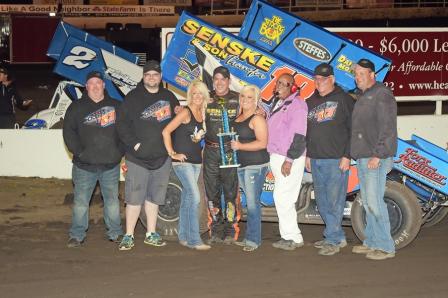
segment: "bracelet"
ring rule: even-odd
[[[173,152],[169,152],[168,155],[171,157],[177,154],[175,151],[171,151]]]

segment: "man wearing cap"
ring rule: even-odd
[[[303,238],[297,222],[297,215],[295,204],[299,195],[305,164],[305,160],[306,142],[305,138],[307,127],[307,105],[300,97],[292,75],[288,74],[283,74],[276,80],[275,91],[275,100],[268,116],[268,142],[267,149],[270,154],[270,164],[275,180],[273,196],[279,221],[279,227],[281,239],[273,244],[273,247],[285,250],[294,250],[304,245]]]
[[[128,169],[126,176],[125,187],[126,213],[126,232],[119,246],[119,250],[131,250],[134,245],[134,231],[143,205],[147,220],[146,226],[147,230],[144,243],[153,246],[163,246],[167,244],[156,231],[156,227],[159,205],[164,205],[171,168],[171,157],[175,152],[167,153],[163,142],[162,131],[174,116],[174,112],[179,103],[174,94],[160,85],[162,78],[162,72],[159,62],[150,59],[143,67],[143,78],[136,88],[127,94],[121,107],[118,122],[118,132],[126,148],[126,165]]]
[[[31,104],[32,100],[23,100],[21,96],[17,92],[14,82],[11,78],[11,74],[5,69],[7,68],[0,67],[0,129],[13,129],[16,121],[15,116],[15,107],[24,110]]]
[[[107,229],[106,233],[108,240],[116,242],[121,240],[122,232],[118,194],[120,167],[123,152],[116,128],[117,112],[120,102],[111,98],[105,90],[105,84],[101,72],[94,71],[88,74],[86,80],[86,91],[79,100],[73,102],[66,111],[63,128],[63,138],[68,149],[73,155],[73,163],[72,176],[74,187],[74,195],[72,223],[69,235],[68,247],[73,248],[81,246],[85,239],[89,220],[89,205],[93,191],[98,181],[99,183],[104,203],[104,220]]]
[[[391,90],[375,80],[375,65],[369,59],[360,59],[354,68],[354,72],[356,84],[359,90],[352,116],[351,155],[357,162],[358,174],[360,185],[362,204],[366,213],[365,239],[362,245],[354,246],[352,252],[359,254],[366,254],[367,259],[380,260],[395,257],[395,252],[394,242],[391,236],[389,216],[384,197],[387,173],[392,169],[393,160],[397,147],[397,105]]]
[[[342,228],[342,221],[345,204],[348,179],[348,172],[350,164],[350,152],[351,118],[354,102],[352,97],[335,84],[335,79],[332,66],[326,63],[322,63],[317,66],[314,71],[315,92],[306,102],[308,107],[307,134],[306,138],[307,148],[306,169],[312,173],[314,189],[319,212],[325,224],[324,239],[314,243],[315,247],[320,249],[318,255],[333,255],[339,252],[341,248],[347,245],[344,232]]]
[[[227,244],[233,243],[238,237],[239,230],[237,220],[237,206],[236,202],[238,190],[238,177],[236,168],[220,168],[221,161],[218,134],[222,128],[222,108],[218,101],[222,102],[228,114],[229,124],[236,118],[239,104],[239,93],[230,90],[230,72],[225,66],[216,67],[213,73],[213,81],[214,91],[211,92],[211,101],[208,105],[206,111],[206,128],[204,156],[203,157],[204,181],[210,215],[210,223],[209,221],[210,235],[209,244],[224,242]],[[225,151],[231,150],[230,143],[230,139],[225,139]],[[224,197],[224,205],[221,204],[221,195],[223,191]]]

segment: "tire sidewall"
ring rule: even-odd
[[[392,237],[394,241],[396,249],[400,249],[410,244],[415,238],[420,230],[422,218],[420,205],[419,207],[417,196],[407,188],[401,184],[393,181],[387,181],[386,186],[385,195],[386,201],[391,200],[394,206],[401,209],[397,211],[402,215],[401,219],[401,223],[393,234]],[[364,232],[365,228],[365,216],[364,207],[362,204],[360,194],[358,194],[352,206],[351,213],[351,219],[353,231],[362,242],[365,238]]]

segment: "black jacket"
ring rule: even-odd
[[[378,82],[364,92],[360,92],[353,111],[352,120],[351,154],[353,158],[364,158],[377,157],[382,159],[394,156],[397,148],[397,106],[396,101],[390,89]]]
[[[117,114],[120,102],[110,97],[106,93],[104,99],[97,103],[91,100],[85,92],[81,99],[74,101],[69,107],[65,115],[63,129],[63,138],[68,149],[73,155],[73,163],[82,169],[89,171],[103,170],[110,169],[120,163],[124,153],[116,130]]]
[[[307,127],[307,135],[306,139],[307,147],[307,156],[311,158],[320,159],[338,159],[344,157],[350,158],[351,119],[354,103],[353,98],[336,85],[332,92],[323,97],[319,95],[317,89],[312,96],[306,100],[308,106]]]
[[[160,88],[157,93],[151,93],[147,91],[142,82],[140,82],[135,89],[128,93],[120,109],[118,124],[118,131],[121,139],[125,145],[126,149],[126,159],[148,169],[157,169],[163,165],[168,156],[163,141],[161,132],[164,128],[174,117],[174,108],[180,104],[172,92],[164,88]],[[134,146],[140,142],[138,150],[134,150]]]

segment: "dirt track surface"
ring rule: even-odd
[[[396,258],[385,261],[370,261],[359,255],[352,255],[350,246],[359,243],[350,228],[346,229],[349,247],[344,248],[340,254],[330,257],[318,256],[312,242],[321,238],[322,226],[300,225],[307,245],[293,252],[275,250],[270,244],[278,238],[277,224],[263,224],[263,246],[253,253],[246,253],[236,246],[215,246],[209,252],[197,252],[181,246],[173,240],[164,248],[154,248],[143,244],[143,228],[136,230],[136,246],[132,251],[120,252],[115,244],[105,240],[101,203],[95,201],[91,207],[91,224],[84,247],[77,249],[66,249],[67,234],[71,216],[70,204],[64,204],[64,196],[72,191],[71,181],[51,179],[15,178],[0,177],[0,297],[169,297],[447,297],[448,255],[448,220],[432,228],[423,228],[415,241],[409,246],[398,252]]]

